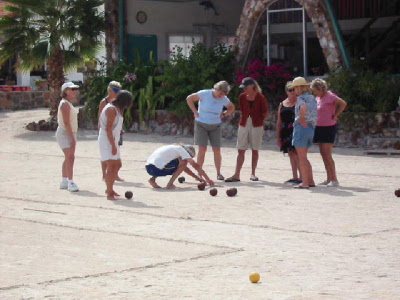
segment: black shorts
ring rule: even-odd
[[[336,124],[332,126],[316,126],[314,134],[313,142],[316,143],[334,143],[337,131],[337,126]]]

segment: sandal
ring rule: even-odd
[[[224,180],[225,179],[223,175],[219,174],[218,176],[217,174],[217,180]]]
[[[225,182],[240,182],[240,179],[232,177],[228,177],[230,178],[225,179]]]
[[[251,175],[250,180],[253,181],[258,181],[259,180],[257,176],[253,175]]]
[[[292,188],[299,189],[309,189],[309,187],[306,187],[299,185],[295,186]]]

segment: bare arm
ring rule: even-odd
[[[99,124],[100,116],[102,111],[106,105],[106,101],[105,100],[101,100],[99,104],[98,113],[98,129],[100,129],[100,122]]]
[[[116,148],[115,142],[112,131],[112,127],[116,116],[116,112],[115,109],[107,109],[105,113],[107,118],[106,129],[107,137],[112,148],[112,155],[116,155],[117,151],[117,146]]]
[[[307,122],[306,124],[305,118],[307,106],[308,105],[304,103],[300,105],[299,114],[299,118],[298,116],[297,122],[303,126],[303,127],[307,127]]]
[[[226,106],[227,110],[220,114],[222,115],[219,117],[224,118],[228,116],[235,110],[235,108],[234,104],[231,102]]]
[[[333,120],[337,120],[340,114],[343,112],[347,105],[346,101],[345,101],[339,97],[334,100],[334,103],[337,108],[333,117]]]
[[[199,117],[199,115],[194,103],[195,101],[199,101],[200,99],[197,93],[194,93],[190,95],[186,98],[187,103],[189,107],[193,113],[195,118]]]
[[[72,128],[70,122],[70,113],[71,109],[69,105],[67,103],[63,103],[61,107],[61,110],[65,126],[67,133],[71,140],[71,148],[74,148],[76,144],[75,138],[73,132],[72,133]]]
[[[191,158],[186,160],[193,166],[193,167],[198,173],[199,174],[203,176],[206,180],[209,185],[214,185],[214,182],[210,179],[206,173],[200,166],[200,165]]]
[[[276,132],[276,141],[278,146],[282,145],[281,144],[280,139],[280,130],[282,122],[280,114],[281,108],[283,104],[281,102],[278,108],[277,115]]]

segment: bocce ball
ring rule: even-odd
[[[181,183],[185,182],[185,177],[182,176],[178,178],[178,182]]]
[[[250,272],[249,279],[252,283],[256,283],[260,280],[260,276],[259,273],[255,272],[251,273]]]
[[[212,188],[212,190],[211,188],[209,192],[211,196],[216,196],[218,192],[219,191],[215,188]]]
[[[125,192],[125,196],[127,199],[131,199],[133,196],[133,195],[132,191],[127,191]]]
[[[237,189],[235,188],[229,188],[226,192],[227,195],[231,197],[236,195],[237,193]]]
[[[206,186],[206,184],[205,183],[202,183],[198,184],[198,189],[200,190],[204,190]]]
[[[397,197],[400,197],[400,189],[396,189],[398,190],[394,190],[396,191],[394,192]]]

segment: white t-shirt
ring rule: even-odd
[[[181,146],[177,145],[166,145],[168,146],[163,146],[154,151],[147,160],[146,165],[150,165],[151,164],[155,166],[160,169],[162,169],[171,161],[180,157],[180,158],[185,159],[191,158],[190,154]]]

